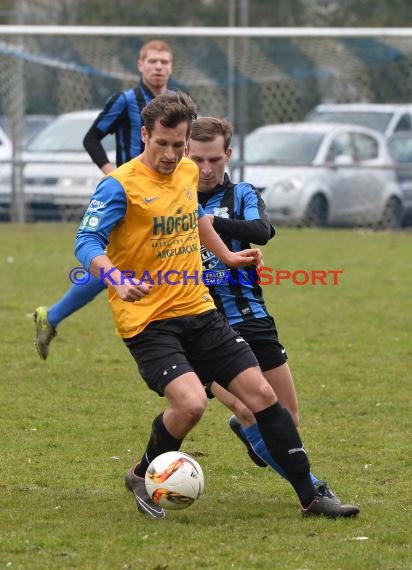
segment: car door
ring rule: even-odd
[[[355,150],[355,158],[357,166],[356,185],[353,189],[353,195],[352,214],[354,223],[358,225],[367,225],[375,222],[380,216],[385,204],[388,190],[388,185],[390,185],[394,176],[393,172],[383,160],[380,151],[379,140],[373,136],[365,133],[355,132],[352,135],[353,143]]]
[[[351,136],[349,132],[339,132],[331,138],[326,154],[326,164],[332,172],[329,178],[329,199],[330,223],[346,223],[350,221],[353,207],[353,194],[356,190],[353,185],[356,185],[355,158],[355,153]]]

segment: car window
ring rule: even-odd
[[[378,141],[374,137],[361,133],[352,133],[355,148],[356,156],[356,160],[359,162],[375,159],[378,157],[379,151]]]
[[[29,140],[34,134],[38,132],[48,124],[54,117],[50,115],[25,115],[24,118],[23,144],[26,145]],[[4,116],[0,116],[0,125],[5,131],[10,138],[12,135],[12,124],[10,120]]]
[[[401,117],[396,125],[394,129],[394,131],[398,132],[399,131],[410,131],[412,127],[410,114],[406,113],[401,116]]]
[[[285,132],[258,132],[251,132],[245,139],[245,148],[244,157],[246,161],[255,164],[269,162],[288,164],[310,164],[314,160],[324,136],[322,133],[317,133],[293,131]],[[234,160],[239,157],[234,153]]]
[[[330,146],[326,159],[328,162],[332,162],[338,157],[343,155],[352,157],[354,160],[354,151],[352,146],[351,137],[349,133],[340,133],[332,140]]]
[[[93,121],[90,117],[60,117],[53,121],[30,140],[27,146],[27,150],[31,152],[85,152],[83,145],[83,138]],[[115,149],[114,136],[108,136],[102,141],[106,151],[107,152]]]
[[[348,123],[371,128],[383,133],[384,133],[393,115],[391,112],[379,112],[357,111],[352,110],[344,111],[345,110],[328,111],[314,110],[307,116],[305,120],[310,122],[333,123]]]
[[[392,137],[388,142],[388,148],[391,156],[395,162],[402,163],[412,163],[412,138],[400,137]]]

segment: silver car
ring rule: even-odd
[[[403,217],[403,198],[385,140],[378,132],[354,125],[334,124],[314,124],[303,122],[260,127],[251,133],[245,139],[243,179],[255,185],[261,192],[271,219],[277,223],[312,226],[340,225],[397,228],[401,226]],[[236,167],[232,169],[233,182],[239,181],[240,168]]]
[[[68,220],[80,218],[98,182],[103,175],[99,168],[94,164],[83,146],[83,138],[87,131],[98,114],[99,110],[88,110],[62,114],[52,121],[30,140],[23,155],[24,165],[24,187],[25,197],[31,219],[61,219]],[[115,162],[115,143],[113,135],[102,140],[110,161]]]

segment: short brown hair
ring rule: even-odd
[[[224,149],[226,152],[230,145],[233,133],[233,126],[225,119],[221,119],[213,117],[200,117],[192,123],[190,138],[197,141],[204,142],[209,142],[214,140],[218,136],[223,136],[224,142]]]
[[[145,127],[149,135],[152,133],[156,120],[159,120],[161,125],[167,128],[174,128],[179,124],[183,122],[187,122],[188,128],[187,134],[189,134],[193,120],[197,118],[197,108],[190,96],[180,91],[169,91],[168,93],[160,95],[151,100],[142,111],[142,116]]]
[[[171,61],[173,58],[173,53],[172,49],[169,44],[168,44],[162,40],[152,40],[147,42],[141,46],[139,53],[139,59],[143,60],[146,59],[148,51],[151,50],[160,51],[164,51],[169,52],[171,56]]]

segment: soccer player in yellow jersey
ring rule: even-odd
[[[142,139],[145,145],[144,153],[112,172],[100,182],[91,200],[76,237],[76,254],[84,267],[109,287],[109,297],[117,329],[138,365],[140,373],[150,389],[167,398],[169,407],[153,421],[151,434],[143,457],[126,475],[126,487],[133,493],[139,510],[154,518],[164,518],[165,512],[152,502],[145,489],[144,475],[151,460],[162,453],[179,449],[185,436],[201,418],[207,403],[204,385],[214,380],[238,397],[254,414],[262,437],[271,456],[283,470],[298,496],[304,513],[328,514],[325,506],[317,496],[309,475],[310,469],[308,458],[289,412],[278,403],[275,393],[264,377],[249,346],[216,309],[207,289],[201,280],[202,268],[200,242],[230,267],[242,267],[262,264],[261,253],[255,249],[230,252],[213,228],[211,221],[197,202],[198,169],[195,163],[184,157],[192,120],[196,118],[196,107],[187,95],[177,92],[157,96],[143,110]]]

